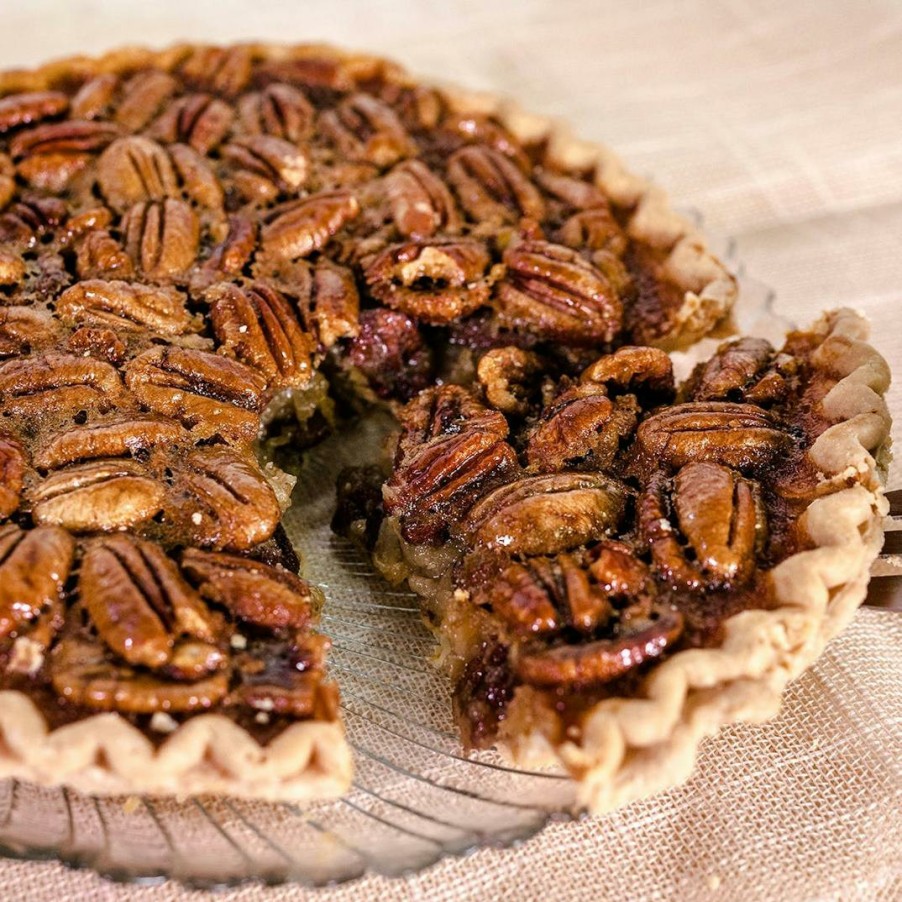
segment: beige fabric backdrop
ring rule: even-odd
[[[4,2],[0,62],[4,68],[77,52],[97,52],[120,43],[164,44],[176,40],[325,40],[391,55],[424,75],[513,95],[532,110],[569,119],[584,137],[608,141],[642,174],[652,174],[683,205],[702,209],[710,232],[735,236],[749,273],[777,288],[779,310],[801,323],[827,305],[848,304],[867,311],[876,325],[874,341],[895,366],[902,358],[902,7],[889,2],[741,0],[626,3],[585,0],[425,0],[293,2],[289,0],[158,0],[152,3],[76,0]],[[555,826],[517,850],[480,852],[399,882],[374,877],[334,892],[334,898],[551,899],[613,898],[686,899],[901,899],[902,887],[902,616],[864,611],[817,668],[793,687],[784,716],[767,727],[734,729],[706,746],[697,776],[687,787],[604,819]],[[189,898],[177,886],[131,891],[54,864],[0,862],[0,898]],[[237,898],[296,898],[299,891],[247,888]],[[902,387],[890,396],[897,420],[902,420]],[[902,485],[898,467],[890,484]]]

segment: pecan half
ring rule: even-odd
[[[65,636],[58,642],[50,656],[50,673],[53,686],[60,697],[69,703],[101,711],[109,711],[125,714],[151,714],[158,711],[185,713],[209,709],[225,698],[229,688],[228,672],[222,670],[197,680],[173,680],[161,675],[145,672],[111,658],[110,653],[103,642],[85,631],[72,630],[74,634]],[[69,615],[71,620],[76,619],[81,610],[76,606]]]
[[[70,114],[74,119],[82,119],[89,120],[106,114],[111,106],[114,95],[119,83],[118,77],[111,73],[103,73],[85,81],[71,99]]]
[[[173,144],[168,146],[168,152],[184,193],[190,200],[201,207],[218,213],[223,206],[224,200],[223,188],[204,157],[188,145],[182,144]]]
[[[179,74],[186,83],[196,89],[205,90],[231,98],[241,93],[250,80],[253,61],[253,52],[251,46],[239,45],[232,47],[195,47],[179,67]]]
[[[115,121],[128,131],[135,132],[147,125],[160,109],[178,89],[178,84],[175,78],[165,72],[155,69],[150,69],[137,73],[124,84],[121,97],[113,117]]]
[[[66,290],[57,301],[57,313],[64,321],[72,323],[93,323],[118,329],[135,330],[148,329],[160,335],[180,335],[197,330],[197,322],[188,311],[184,294],[172,288],[155,287],[118,281],[84,280]]]
[[[27,354],[53,339],[57,331],[57,326],[51,315],[43,311],[28,307],[12,306],[14,307],[0,307],[0,358]]]
[[[210,645],[209,670],[219,669],[225,660],[216,647],[217,625],[203,601],[181,576],[177,566],[157,545],[128,536],[119,535],[91,542],[80,566],[79,596],[101,638],[115,654],[130,664],[160,670],[173,663],[179,641],[189,637]]]
[[[322,347],[328,349],[341,339],[355,337],[359,331],[359,296],[353,272],[324,258],[319,260],[314,268],[305,270],[306,276],[296,288],[299,307],[302,311],[305,325],[315,333]]]
[[[134,276],[135,270],[132,259],[116,239],[103,229],[88,234],[79,245],[76,254],[76,265],[78,274],[81,279],[127,279]]]
[[[12,524],[0,525],[0,638],[8,637],[38,617],[45,608],[58,603],[72,567],[75,550],[74,540],[66,531],[55,527],[44,527],[26,531]]]
[[[529,431],[526,448],[526,459],[530,467],[539,472],[553,472],[568,468],[595,470],[606,469],[611,466],[618,451],[635,429],[639,408],[633,396],[622,396],[612,401],[601,388],[591,385],[579,385],[563,391],[543,413],[542,419]]]
[[[488,350],[481,358],[477,366],[477,377],[491,406],[508,415],[522,416],[526,414],[539,388],[543,370],[541,358],[532,352],[513,346]]]
[[[542,241],[526,241],[509,246],[503,257],[508,273],[495,289],[494,305],[502,322],[513,330],[577,346],[589,346],[611,342],[622,329],[623,306],[617,293],[603,274],[572,249]]]
[[[31,248],[41,239],[48,235],[65,220],[67,212],[66,203],[57,198],[42,198],[28,195],[10,206],[0,216],[0,241],[18,243],[25,249]]]
[[[266,379],[261,374],[239,362],[208,352],[171,347],[149,349],[132,360],[125,369],[125,383],[142,403],[154,411],[179,420],[199,439],[220,435],[228,441],[244,442],[257,438]]]
[[[608,207],[604,205],[581,211],[570,216],[563,224],[557,233],[561,243],[576,249],[607,252],[620,259],[625,254],[628,244],[628,239]]]
[[[417,151],[416,145],[407,133],[394,111],[376,98],[365,94],[355,94],[342,101],[335,109],[324,112],[320,118],[320,129],[332,139],[343,154],[350,159],[371,163],[379,167],[389,167],[405,157],[414,155]]]
[[[507,478],[519,469],[514,451],[504,440],[507,434],[507,424],[499,413],[488,410],[465,390],[455,386],[447,386],[423,393],[402,412],[403,431],[398,446],[394,472],[384,486],[385,509],[388,514],[399,516],[404,537],[413,542],[436,543],[474,502],[480,489],[493,482]]]
[[[625,509],[628,491],[624,485],[611,477],[594,473],[555,473],[545,475],[525,476],[491,491],[474,504],[460,526],[460,532],[472,545],[511,554],[541,555],[562,552],[601,538],[618,525]]]
[[[25,448],[19,440],[10,435],[0,432],[0,520],[7,518],[18,509],[22,490],[27,463]]]
[[[318,591],[306,582],[287,570],[234,555],[189,549],[182,556],[182,570],[195,584],[203,597],[226,608],[239,619],[270,629],[303,629],[310,625],[313,611],[322,602]]]
[[[55,353],[49,353],[40,357],[29,357],[10,360],[0,366],[0,407],[6,414],[32,419],[46,418],[50,414],[76,413],[84,409],[108,410],[115,406],[127,407],[127,396],[117,371],[110,365],[100,361]]]
[[[386,304],[426,323],[444,325],[466,316],[487,303],[491,285],[486,273],[492,261],[484,244],[473,240],[459,239],[392,245],[377,255],[366,268],[365,277],[371,294]]]
[[[264,251],[285,258],[306,257],[314,251],[322,249],[344,226],[359,214],[360,208],[356,199],[349,191],[339,190],[330,192],[324,192],[274,208],[263,220],[262,239]]]
[[[679,468],[692,461],[710,461],[742,470],[754,469],[768,463],[775,455],[789,446],[790,438],[766,411],[753,405],[722,402],[700,402],[677,405],[653,415],[640,424],[637,431],[637,448],[643,457],[660,465]]]
[[[257,244],[257,223],[242,215],[229,216],[227,236],[211,250],[210,255],[201,267],[201,278],[199,284],[203,287],[224,277],[240,275],[250,260]]]
[[[639,502],[638,509],[641,534],[651,550],[656,569],[673,587],[691,589],[702,587],[735,585],[745,582],[754,572],[757,549],[761,547],[766,529],[764,509],[759,497],[757,486],[725,466],[708,462],[688,463],[681,469],[671,484],[666,475],[660,472],[653,477]]]
[[[33,92],[7,95],[0,100],[0,132],[6,132],[14,128],[63,114],[67,111],[69,104],[68,97],[60,91],[37,91]]]
[[[523,171],[530,169],[530,160],[517,138],[496,120],[483,115],[466,112],[449,114],[441,121],[441,130],[449,135],[455,145],[462,143],[488,147],[510,159]]]
[[[117,139],[104,151],[98,162],[98,180],[102,193],[110,205],[119,212],[123,213],[138,202],[179,196],[178,179],[169,154],[153,140],[139,135]]]
[[[61,526],[73,532],[115,531],[134,527],[149,520],[161,511],[166,487],[149,474],[145,467],[135,461],[119,460],[96,460],[67,468],[54,473],[32,488],[26,495],[35,522],[42,525]]]
[[[307,384],[312,376],[312,357],[315,347],[312,336],[301,327],[295,310],[283,295],[263,282],[254,282],[242,288],[228,282],[222,282],[212,287],[205,295],[210,305],[210,316],[213,329],[223,348],[238,359],[256,368],[264,375],[271,386],[277,388]]]
[[[430,238],[438,232],[452,234],[459,231],[462,223],[454,198],[445,183],[422,162],[416,159],[399,163],[385,178],[385,188],[395,226],[404,237],[417,241]]]
[[[182,274],[195,263],[199,246],[199,224],[197,216],[188,204],[180,200],[168,198],[163,201],[140,202],[131,207],[123,218],[121,228],[124,234],[126,250],[140,272],[149,280],[163,280]]]
[[[554,557],[530,557],[519,561],[506,555],[478,550],[466,558],[459,583],[469,594],[473,604],[490,608],[516,636],[551,636],[568,627],[589,634],[606,623],[614,612],[604,588],[593,580],[590,573],[574,555],[560,554]]]
[[[183,96],[171,102],[150,126],[147,133],[149,137],[164,143],[185,143],[202,155],[206,155],[220,144],[228,133],[233,120],[232,108],[222,101],[202,92]]]
[[[302,92],[294,86],[279,83],[267,86],[263,91],[246,94],[239,99],[238,106],[238,123],[241,131],[251,134],[265,134],[296,143],[309,135],[313,125],[314,109]]]
[[[33,463],[36,468],[43,470],[57,469],[68,465],[106,458],[132,457],[139,461],[145,459],[153,448],[185,443],[190,437],[184,428],[174,421],[158,417],[143,415],[76,427],[55,435],[35,451]]]
[[[790,355],[776,353],[770,343],[763,339],[743,338],[721,345],[713,357],[696,368],[686,387],[686,396],[696,401],[726,400],[765,404],[783,399],[789,390],[789,378],[797,372],[798,362]]]
[[[609,393],[628,392],[641,398],[648,406],[672,400],[675,389],[673,366],[670,357],[660,349],[641,346],[623,346],[613,353],[603,356],[584,370],[580,378],[580,382],[602,385]]]
[[[120,127],[108,122],[67,120],[61,122],[41,125],[18,134],[10,141],[10,153],[15,158],[50,156],[65,154],[89,154],[102,150],[122,134]]]
[[[545,213],[545,205],[539,191],[519,167],[506,156],[491,148],[477,145],[462,148],[454,153],[447,164],[448,180],[454,188],[464,210],[476,222],[514,223],[522,217],[541,220]]]
[[[222,156],[232,164],[236,182],[243,195],[250,200],[264,203],[272,200],[280,193],[295,193],[307,180],[310,169],[309,154],[291,142],[269,135],[238,136],[222,148]]]
[[[66,343],[66,349],[79,356],[86,357],[93,357],[117,367],[121,366],[126,356],[126,345],[114,330],[107,328],[88,326],[82,326],[72,333]]]
[[[174,474],[173,487],[167,507],[167,522],[173,523],[177,534],[186,536],[193,544],[216,550],[245,550],[267,540],[273,535],[281,517],[281,509],[275,493],[255,463],[227,448],[212,447],[199,449],[188,455],[183,464],[173,466]]]
[[[634,669],[646,661],[660,656],[677,641],[683,630],[683,617],[679,612],[665,607],[654,608],[652,617],[644,622],[632,621],[623,635],[581,644],[563,645],[532,651],[523,651],[514,661],[515,672],[525,683],[542,688],[552,688],[560,686],[585,687],[606,683]]]

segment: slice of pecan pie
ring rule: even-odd
[[[871,456],[885,436],[885,368],[858,338],[858,322],[843,314],[791,339],[781,354],[756,341],[725,348],[675,395],[668,350],[685,347],[725,323],[736,295],[736,282],[656,189],[626,173],[613,155],[498,101],[420,85],[390,62],[320,48],[249,45],[123,51],[0,75],[0,774],[104,792],[225,792],[269,798],[327,797],[348,786],[351,765],[317,622],[321,593],[296,575],[300,564],[280,524],[293,480],[271,462],[280,447],[307,448],[348,412],[376,403],[397,413],[402,426],[394,469],[382,488],[349,476],[336,518],[377,546],[382,565],[427,595],[426,611],[444,642],[466,744],[550,750],[584,781],[586,803],[597,809],[632,794],[623,783],[663,784],[684,771],[699,734],[766,707],[860,595],[877,534],[878,488]],[[809,548],[831,544],[829,566]]]

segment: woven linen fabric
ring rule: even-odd
[[[708,231],[736,237],[747,272],[775,288],[778,312],[802,324],[826,306],[849,304],[872,317],[875,343],[896,370],[902,358],[902,75],[902,5],[850,0],[787,3],[744,0],[629,3],[586,0],[459,0],[369,3],[353,0],[320,3],[157,0],[154,4],[35,0],[3,8],[2,66],[34,65],[47,58],[130,43],[164,44],[176,40],[319,39],[390,55],[423,75],[514,96],[528,109],[569,120],[580,135],[612,144],[635,170],[667,187],[678,205],[702,210]],[[403,879],[370,878],[310,895],[326,900],[413,899],[573,899],[890,900],[902,897],[902,615],[864,609],[813,669],[789,688],[782,716],[767,725],[734,727],[704,744],[695,777],[683,787],[602,818],[553,825],[517,849],[480,851]],[[121,887],[57,864],[0,861],[0,898],[35,900],[81,898],[180,900],[205,898],[171,883],[155,888]],[[299,889],[248,886],[228,896],[244,900],[298,899]],[[889,401],[897,422],[902,421],[902,390],[894,386]],[[890,487],[902,486],[898,466],[891,475]]]

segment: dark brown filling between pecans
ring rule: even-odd
[[[668,364],[650,347],[633,354],[628,385],[600,372],[579,380],[585,366],[602,367],[619,346],[668,342],[683,297],[662,269],[667,250],[638,244],[624,229],[632,210],[615,206],[592,183],[592,172],[563,172],[548,160],[544,143],[524,147],[493,117],[459,114],[440,92],[408,83],[388,67],[350,68],[330,59],[270,59],[249,47],[185,49],[161,69],[141,67],[91,76],[74,69],[46,90],[0,97],[0,687],[28,691],[54,727],[108,709],[121,712],[158,742],[179,722],[203,710],[224,712],[265,741],[295,719],[336,717],[337,693],[324,676],[325,641],[315,633],[318,593],[294,575],[298,563],[279,541],[279,474],[262,467],[253,448],[262,428],[297,449],[320,439],[334,418],[321,370],[342,413],[381,400],[400,412],[406,435],[385,496],[412,543],[444,541],[447,522],[470,529],[477,545],[493,529],[493,511],[467,526],[468,505],[440,471],[452,459],[470,502],[526,478],[542,486],[546,514],[554,516],[556,483],[565,478],[582,506],[546,567],[549,584],[567,583],[555,555],[570,554],[569,575],[637,564],[649,586],[660,583],[659,566],[634,522],[647,471],[638,465],[636,425],[674,393]],[[633,631],[670,629],[666,650],[714,639],[725,615],[767,595],[748,591],[764,569],[799,545],[792,525],[807,496],[789,497],[779,487],[796,484],[806,437],[817,426],[816,405],[792,407],[805,385],[804,336],[787,352],[802,368],[786,374],[770,359],[754,387],[779,422],[758,427],[765,450],[715,464],[715,482],[760,486],[754,504],[765,510],[771,537],[737,573],[697,593],[662,592],[635,604],[626,590],[614,605],[595,589],[587,593],[581,622],[548,627],[562,646],[612,641],[631,617]],[[496,720],[523,671],[537,684],[577,668],[561,704],[632,686],[644,666],[600,682],[601,665],[543,658],[543,643],[512,642],[493,594],[503,562],[528,571],[539,545],[512,556],[489,548],[483,561],[465,561],[457,578],[489,594],[478,609],[498,633],[486,639],[486,667],[469,663],[459,693],[462,709],[482,695]],[[372,545],[382,513],[382,495],[352,475],[336,518]],[[444,395],[469,407],[436,421],[429,406]],[[495,729],[469,717],[465,731],[478,745],[491,740]],[[657,490],[670,512],[673,474],[667,469]],[[416,500],[423,479],[442,483],[426,505]],[[447,441],[442,455],[422,461],[425,445]],[[472,384],[472,391],[429,388],[450,382]],[[527,608],[516,614],[534,639]],[[749,392],[751,376],[731,391]]]

